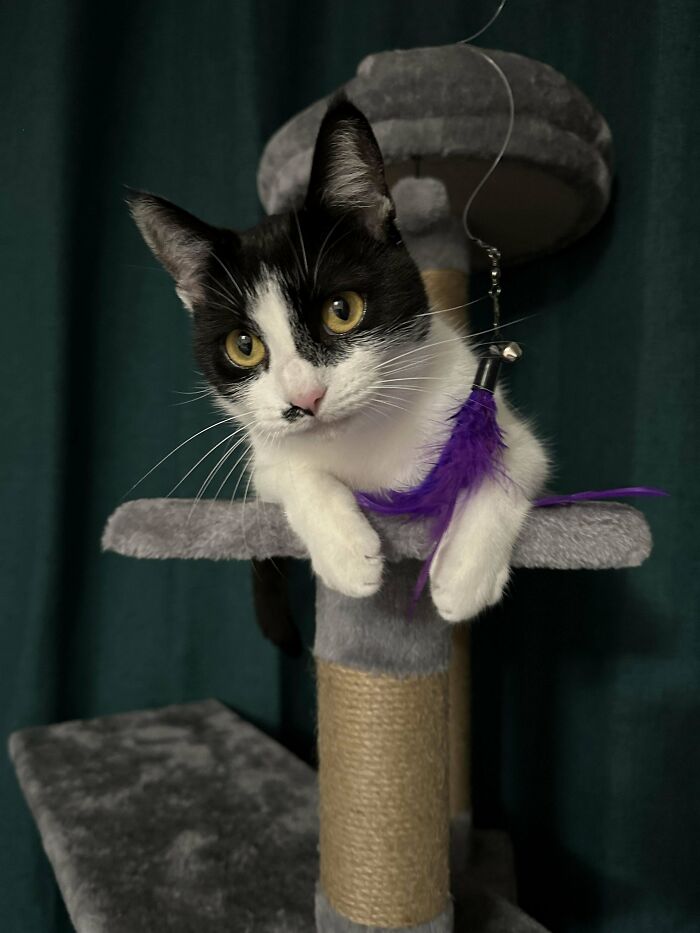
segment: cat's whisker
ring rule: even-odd
[[[202,401],[207,398],[211,397],[211,393],[206,393],[205,395],[193,398],[179,402],[173,403],[171,407],[179,407],[196,402]]]
[[[294,209],[294,217],[301,247],[304,261],[304,265],[307,277],[309,273],[309,269],[307,255],[303,237],[297,211]]]
[[[370,424],[375,427],[383,428],[387,417],[389,417],[390,413],[382,411],[370,405],[367,406],[368,411],[365,412],[367,418]]]
[[[398,367],[393,368],[383,373],[380,373],[380,377],[387,376],[392,376],[398,373],[404,372],[415,367],[421,366],[436,359],[442,358],[442,354],[438,353],[430,354],[424,357],[417,358]]]
[[[267,532],[271,530],[271,522],[269,516],[267,516],[263,527],[260,514],[262,501],[257,495],[255,500],[256,508],[256,518],[258,529],[261,533],[261,540],[267,536]],[[263,444],[269,444],[273,445],[281,432],[270,430],[264,433]],[[269,558],[277,573],[283,578],[285,577],[275,562],[273,558]],[[263,515],[265,513],[263,508]]]
[[[249,474],[248,481],[243,495],[242,518],[242,523],[244,544],[247,552],[249,550],[248,546],[246,526],[246,508],[248,493],[249,492],[253,477],[253,471],[251,470]]]
[[[416,317],[423,317],[436,315],[464,309],[483,301],[491,296],[487,294],[471,300],[465,303],[449,308],[445,308],[432,310],[418,314]]]
[[[380,391],[380,387],[375,387],[375,390],[378,395],[385,398],[389,398],[409,403],[410,404],[408,399],[403,396],[404,395],[384,391]],[[402,387],[402,390],[406,387]],[[421,391],[426,391],[424,390],[418,390]]]
[[[493,327],[472,333],[458,334],[452,337],[447,338],[418,346],[378,364],[377,368],[381,369],[393,362],[416,353],[430,349],[439,346],[459,341],[463,341],[465,337],[469,340],[495,331],[504,329],[523,322],[536,315],[527,315],[502,325],[498,328]]]
[[[191,398],[174,403],[172,407],[177,407],[200,401],[206,398],[214,397],[215,393],[210,389],[202,391],[201,389],[197,395],[193,394]]]
[[[397,405],[382,398],[376,396],[372,396],[373,400],[380,404],[395,408],[408,413],[412,413],[411,410],[405,407]]]
[[[186,521],[186,525],[190,521],[196,507],[203,496],[209,483],[219,469],[236,448],[237,444],[228,448],[223,455],[217,462],[214,467],[210,472],[196,494],[191,506]]]
[[[327,244],[331,236],[338,226],[345,218],[342,214],[336,221],[331,228],[324,239],[319,250],[314,267],[313,275],[312,279],[314,288],[316,287],[317,281],[317,277],[322,257]]]
[[[201,386],[194,389],[190,391],[186,391],[172,390],[172,394],[176,394],[182,396],[198,396],[204,393],[212,393],[212,388],[208,386]]]
[[[381,383],[370,387],[368,387],[372,390],[388,387],[389,388],[394,388],[401,391],[406,391],[419,392],[430,395],[434,393],[424,387],[420,387],[405,385],[396,385],[392,383]]]
[[[412,415],[416,413],[412,409],[404,408],[395,404],[388,402],[383,398],[379,398],[375,396],[370,397],[380,404],[382,404],[399,409]],[[444,421],[439,421],[433,418],[429,418],[425,417],[424,420],[441,428],[444,428]],[[379,393],[379,395],[386,395],[387,398],[393,398],[395,397],[384,393]],[[455,398],[455,403],[459,404],[461,400]]]
[[[167,275],[167,271],[160,266],[149,266],[137,264],[129,263],[120,263],[125,268],[129,268],[142,270],[147,271],[156,271],[165,275]]]
[[[188,517],[188,521],[194,509],[203,496],[214,477],[221,467],[232,454],[244,443],[248,440],[248,435],[244,433],[244,436],[238,439],[224,454],[210,472],[195,497],[190,513]]]
[[[230,423],[239,419],[232,416],[215,423],[195,433],[175,447],[126,491],[123,498],[127,496],[162,464],[179,450],[200,435],[221,425]]]
[[[464,397],[460,397],[456,396],[452,393],[446,392],[442,392],[436,397],[443,401],[448,401],[459,407],[464,401]],[[403,391],[416,392],[436,399],[435,393],[422,387],[412,387],[402,386],[400,387],[393,387]],[[409,401],[401,395],[394,395],[390,393],[381,393],[385,397],[405,401]],[[429,419],[435,423],[434,419]]]
[[[241,298],[245,297],[243,291],[241,287],[234,277],[232,273],[226,264],[213,252],[211,254],[213,257],[219,264],[224,271],[231,282],[235,288],[238,292]]]
[[[542,312],[534,312],[536,313],[529,314],[495,327],[487,328],[483,330],[467,334],[470,340],[476,337],[496,331],[500,331],[531,319]]]
[[[412,362],[405,358],[420,353],[425,353],[438,347],[456,343],[463,344],[467,336],[466,333],[456,333],[450,337],[435,341],[422,345],[388,360],[383,363],[378,364],[377,369],[383,369],[391,364],[403,360],[403,363]],[[444,352],[437,352],[434,358],[440,357],[444,357]]]
[[[218,305],[218,307],[225,308],[230,310],[236,307],[238,303],[237,299],[231,293],[223,284],[219,282],[220,288],[213,284],[212,283],[216,281],[210,273],[205,287],[213,293],[217,295],[224,300],[225,305]]]
[[[253,446],[252,442],[246,446],[246,447],[229,470],[215,493],[213,501],[215,502],[230,478],[243,459],[251,450]],[[234,495],[231,500],[232,503],[235,496],[235,489],[234,491]]]
[[[211,447],[187,472],[166,495],[166,498],[170,497],[194,471],[201,463],[209,457],[211,453],[246,429],[245,427],[241,427],[228,435]]]
[[[456,335],[454,336],[418,346],[378,364],[377,368],[381,369],[393,362],[416,353],[428,350],[435,347],[453,343],[457,341],[463,342],[464,338],[462,335]]]
[[[247,468],[248,464],[243,468],[234,488],[233,493],[230,500],[231,504],[235,501],[236,495],[241,482]],[[233,470],[243,459],[244,454],[240,458],[234,466]],[[253,446],[251,443],[251,448]]]
[[[235,314],[236,310],[232,303],[221,304],[221,302],[211,301],[209,298],[207,301],[207,307],[211,309],[216,309],[224,311],[232,315]]]
[[[391,380],[395,382],[416,381],[444,381],[444,377],[440,376],[411,376],[407,377],[401,377],[397,379]]]
[[[294,257],[301,279],[304,280],[305,276],[304,270],[296,248],[289,233],[285,230],[282,230],[288,242],[293,253]]]
[[[211,388],[207,383],[203,382],[198,384],[195,382],[193,390],[171,390],[174,394],[183,395],[192,395],[197,394],[203,390]]]

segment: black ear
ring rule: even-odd
[[[127,199],[130,211],[146,243],[175,281],[177,294],[189,311],[204,298],[204,282],[207,272],[208,260],[213,248],[217,230],[201,221],[189,213],[164,199],[148,193],[130,190]]]
[[[306,202],[308,209],[322,208],[334,213],[351,212],[363,224],[372,235],[380,239],[388,239],[395,234],[395,210],[386,185],[382,155],[371,127],[363,113],[341,94],[332,100],[321,124],[316,142]]]

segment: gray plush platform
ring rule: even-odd
[[[284,556],[302,558],[307,556],[304,546],[289,527],[281,509],[275,505],[256,501],[234,504],[201,500],[194,509],[190,499],[143,499],[124,503],[112,514],[105,528],[102,543],[104,549],[137,558],[238,559]],[[517,567],[565,569],[600,569],[638,566],[650,555],[651,534],[644,516],[631,506],[614,502],[588,502],[580,504],[532,510],[514,553],[513,565]],[[386,558],[394,561],[406,558],[423,558],[427,551],[426,529],[423,525],[367,515],[382,537]]]
[[[77,933],[310,933],[314,928],[314,894],[317,875],[317,791],[314,771],[213,699],[196,703],[24,730],[11,736],[10,751],[22,789],[36,821]],[[500,895],[502,881],[492,867],[504,863],[497,851],[499,834],[479,833],[474,835],[468,881],[456,864],[454,881],[456,933],[543,933],[543,928]],[[457,826],[457,850],[466,848]]]
[[[599,220],[609,201],[612,172],[612,141],[607,122],[578,88],[550,66],[514,53],[485,50],[504,71],[513,90],[516,117],[512,138],[493,184],[488,184],[472,206],[471,220],[485,241],[497,243],[505,259],[524,259],[560,248],[586,233]],[[508,126],[508,98],[496,71],[468,45],[454,45],[383,52],[366,57],[343,88],[371,122],[383,153],[389,185],[414,174],[419,159],[421,176],[437,177],[445,184],[454,216],[460,216],[468,197],[502,146]],[[257,190],[268,213],[300,207],[308,180],[315,135],[328,101],[324,98],[293,117],[270,138],[260,161]]]
[[[71,918],[79,933],[219,933],[248,930],[263,933],[294,933],[313,930],[314,890],[317,874],[317,798],[314,772],[277,744],[212,699],[198,703],[24,730],[11,736],[10,750],[20,783],[39,829]]]

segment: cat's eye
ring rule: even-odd
[[[358,326],[364,316],[365,308],[365,301],[359,294],[353,291],[344,291],[327,299],[323,304],[321,312],[322,321],[327,330],[335,334],[345,334],[350,332]]]
[[[241,329],[237,329],[228,334],[225,343],[225,350],[229,359],[234,365],[244,368],[251,368],[257,366],[265,359],[266,351],[264,343],[255,335]]]

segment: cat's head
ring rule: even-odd
[[[381,153],[368,121],[352,103],[341,97],[332,103],[319,129],[306,201],[300,211],[273,216],[247,232],[239,233],[210,226],[174,205],[150,194],[132,193],[129,198],[132,214],[148,245],[176,282],[177,294],[193,315],[194,353],[202,373],[214,388],[223,407],[263,436],[338,429],[371,411],[378,381],[389,358],[424,340],[429,329],[426,296],[417,267],[402,244],[385,178]]]

